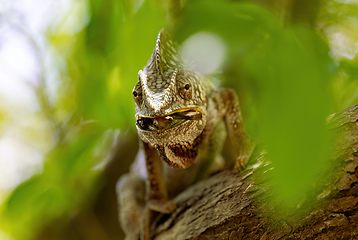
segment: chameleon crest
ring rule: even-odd
[[[178,71],[180,67],[181,62],[173,43],[166,32],[163,29],[159,34],[157,39],[155,48],[151,57],[146,67],[145,72],[139,71],[139,78],[147,100],[149,105],[153,109],[157,112],[171,102],[173,96],[176,92],[176,79]]]

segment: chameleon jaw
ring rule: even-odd
[[[204,114],[198,109],[191,108],[189,109],[180,109],[172,112],[166,115],[153,117],[151,116],[145,116],[139,113],[136,117],[137,121],[136,122],[136,127],[143,131],[156,132],[160,133],[168,129],[174,128],[189,120],[201,120]]]

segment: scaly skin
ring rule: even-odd
[[[119,197],[120,213],[120,220],[122,227],[126,234],[126,239],[150,239],[150,222],[154,212],[171,213],[175,208],[175,203],[170,199],[198,180],[206,176],[212,169],[221,151],[227,133],[237,152],[236,168],[244,166],[248,160],[252,150],[253,145],[244,130],[237,96],[233,90],[228,88],[214,89],[208,80],[185,67],[173,43],[165,31],[161,30],[158,36],[153,54],[144,69],[138,72],[138,81],[133,90],[133,95],[136,105],[136,124],[140,141],[140,151],[130,173],[122,177],[117,188]]]

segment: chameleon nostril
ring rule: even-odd
[[[187,90],[189,90],[190,86],[191,85],[187,84],[183,87]]]

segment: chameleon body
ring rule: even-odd
[[[227,134],[237,152],[236,166],[244,166],[248,160],[252,146],[244,130],[237,96],[233,90],[228,88],[215,89],[208,80],[185,67],[176,47],[165,30],[161,30],[158,36],[153,54],[145,67],[138,73],[138,81],[133,90],[133,96],[136,106],[136,123],[140,144],[140,150],[130,172],[121,178],[117,187],[120,210],[120,221],[127,239],[151,239],[150,224],[153,212],[171,213],[175,208],[175,204],[172,198],[186,188],[207,175],[215,167]]]

